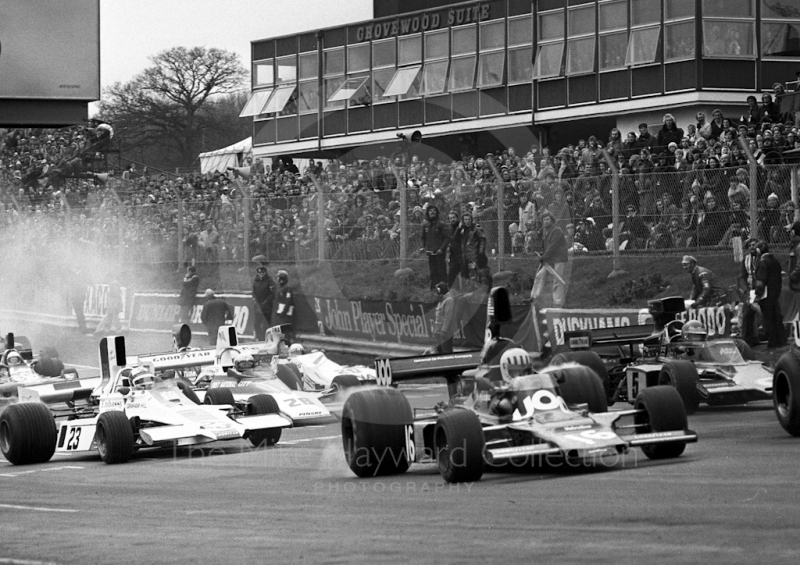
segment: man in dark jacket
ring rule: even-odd
[[[289,276],[286,270],[281,270],[277,272],[278,286],[275,304],[275,314],[274,319],[277,324],[283,325],[287,324],[292,326],[284,332],[286,338],[289,343],[292,343],[294,336],[294,330],[293,326],[294,320],[294,306],[292,290],[289,284]]]
[[[449,242],[448,246],[449,252],[447,282],[448,288],[453,288],[459,274],[461,274],[463,263],[463,253],[460,227],[460,219],[457,210],[451,210],[448,215],[449,223]]]
[[[267,273],[267,269],[265,264],[260,264],[256,271],[256,276],[253,282],[252,291],[252,296],[255,308],[254,327],[256,340],[264,340],[266,329],[272,325],[272,313],[275,294],[275,283]]]
[[[217,298],[212,289],[206,289],[205,296],[206,301],[203,307],[201,317],[201,321],[206,328],[208,333],[209,344],[215,347],[219,329],[227,321],[233,321],[233,314],[231,306],[221,298]]]
[[[192,309],[196,302],[196,296],[199,285],[199,278],[196,273],[196,269],[194,265],[189,265],[183,280],[179,297],[180,314],[179,315],[179,323],[190,323]]]
[[[449,233],[449,229],[439,217],[439,209],[435,206],[428,206],[426,214],[426,220],[423,226],[421,237],[423,247],[420,251],[426,253],[428,257],[430,273],[430,289],[434,290],[437,283],[447,281],[446,256],[446,251],[450,240]]]
[[[486,238],[481,227],[476,225],[471,212],[467,211],[462,214],[462,225],[460,229],[460,236],[462,245],[463,255],[462,277],[466,279],[476,279],[477,259],[480,254],[485,254],[486,244]]]
[[[541,213],[542,229],[542,237],[544,250],[540,260],[540,265],[535,277],[531,297],[537,305],[541,308],[545,289],[549,287],[552,279],[552,296],[553,306],[559,308],[564,306],[566,291],[565,270],[568,258],[566,240],[561,229],[557,226],[551,213],[546,209]]]
[[[697,260],[692,256],[684,255],[681,264],[684,271],[690,274],[692,279],[692,290],[690,294],[690,300],[694,300],[694,307],[716,306],[722,303],[725,298],[725,290],[711,270],[697,265]]]
[[[783,326],[783,320],[779,302],[782,286],[782,271],[780,263],[769,250],[768,243],[761,241],[756,245],[761,254],[756,270],[755,277],[756,281],[755,296],[762,313],[763,325],[767,338],[769,348],[776,348],[785,344],[786,338]]]

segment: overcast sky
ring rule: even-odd
[[[291,34],[348,23],[372,19],[372,0],[100,0],[101,16],[101,87],[105,88],[116,82],[126,82],[150,64],[148,57],[175,46],[193,47],[197,46],[214,47],[238,53],[245,68],[250,68],[250,41]]]

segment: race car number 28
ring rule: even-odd
[[[613,432],[607,431],[607,432],[592,430],[588,430],[577,434],[571,434],[564,437],[589,445],[593,445],[598,441],[611,440],[617,435]]]

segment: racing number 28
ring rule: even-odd
[[[564,437],[584,443],[588,445],[594,445],[597,441],[610,440],[617,436],[612,432],[607,432],[592,430],[588,430],[578,434],[571,434]]]

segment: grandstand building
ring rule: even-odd
[[[352,151],[364,156],[392,153],[399,133],[421,132],[425,144],[456,158],[463,150],[482,152],[510,144],[527,151],[531,140],[554,149],[593,134],[604,143],[611,128],[618,127],[624,136],[644,121],[655,134],[666,112],[673,114],[679,127],[686,129],[701,109],[709,118],[714,107],[736,119],[747,112],[746,96],[772,89],[772,83],[792,81],[800,67],[800,0],[487,0],[467,3],[442,0],[373,0],[374,19],[295,35],[252,41],[252,94],[241,115],[253,117],[253,157],[281,155],[329,157]]]

